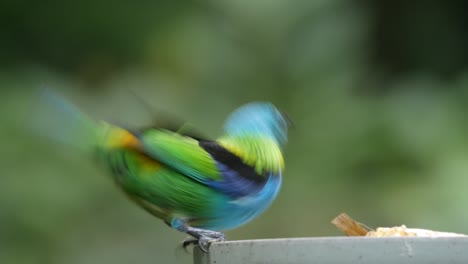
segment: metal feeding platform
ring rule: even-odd
[[[382,264],[428,264],[432,263],[437,264],[451,263],[468,264],[468,237],[346,237],[316,237],[310,238],[270,239],[218,242],[211,245],[207,254],[195,247],[194,252],[194,264],[248,264],[252,263],[287,264],[312,263],[331,264],[339,263]]]
[[[268,239],[218,242],[211,245],[208,253],[204,253],[196,246],[194,250],[194,264],[248,264],[252,263],[259,264],[305,264],[309,263],[332,264],[348,263],[369,264],[443,264],[447,263],[456,264],[468,264],[468,235],[413,228],[408,228],[404,225],[389,228],[383,227],[374,230],[354,220],[343,212],[331,222],[348,237],[320,237],[302,238]]]

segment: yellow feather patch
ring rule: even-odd
[[[139,163],[141,167],[142,170],[151,171],[153,172],[158,170],[162,168],[162,164],[159,162],[147,156],[142,154],[138,154],[138,159],[140,163]],[[154,175],[152,174],[147,174],[150,175]],[[145,174],[141,174],[139,175],[143,175]]]
[[[236,146],[233,142],[229,141],[220,140],[219,144],[223,147],[227,149],[230,152],[234,154],[239,157],[244,157],[242,149],[238,146]]]
[[[261,174],[265,171],[272,171],[278,173],[284,169],[284,159],[280,148],[275,141],[267,138],[250,137],[241,137],[237,138],[225,137],[218,140],[219,144],[243,160],[247,165],[254,166],[257,173]]]
[[[140,146],[140,142],[138,138],[136,138],[133,134],[126,130],[106,123],[102,123],[104,128],[101,142],[101,147],[109,149],[116,148],[137,148]]]

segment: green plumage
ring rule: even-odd
[[[49,136],[58,141],[68,143],[88,152],[94,151],[101,162],[110,168],[113,179],[129,198],[149,212],[167,223],[173,228],[191,235],[202,241],[202,249],[206,250],[207,242],[223,240],[224,234],[212,230],[223,230],[235,228],[253,219],[266,209],[276,197],[281,187],[284,164],[281,147],[287,142],[287,124],[281,113],[270,103],[251,103],[237,110],[228,118],[225,127],[225,134],[217,140],[201,140],[186,133],[182,133],[164,128],[151,127],[137,132],[104,122],[98,122],[86,116],[64,100],[54,94],[46,94],[46,98],[53,103],[51,109],[44,107],[44,119],[53,120],[51,124],[39,123],[37,127],[40,132],[50,131]]]
[[[144,151],[157,160],[159,160],[167,165],[180,172],[199,181],[205,181],[208,179],[217,180],[221,179],[221,176],[212,157],[204,150],[199,146],[198,141],[192,138],[169,131],[165,130],[150,130],[142,133],[140,139],[143,145]]]
[[[192,216],[192,218],[206,218],[212,216],[213,212],[211,209],[216,202],[221,202],[220,194],[214,190],[195,181],[159,163],[136,151],[123,148],[116,149],[107,153],[109,164],[114,171],[113,175],[119,186],[135,201],[144,207],[149,206],[146,210],[168,222],[175,216]]]

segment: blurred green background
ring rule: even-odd
[[[227,234],[229,239],[243,239],[342,235],[329,221],[343,211],[372,227],[398,225],[468,233],[468,66],[468,4],[464,1],[370,1],[321,0],[317,1],[247,0],[140,1],[133,3],[126,1],[6,1],[0,2],[1,39],[0,44],[0,139],[0,263],[191,263],[191,256],[177,250],[177,245],[185,236],[171,229],[132,204],[118,191],[109,179],[90,159],[62,146],[56,146],[25,129],[37,89],[45,86],[52,87],[93,116],[133,124],[149,122],[148,113],[128,91],[134,91],[157,108],[189,121],[210,137],[215,137],[222,132],[222,122],[229,112],[243,103],[256,100],[269,100],[291,116],[295,123],[285,155],[287,168],[282,191],[273,206],[257,220]]]

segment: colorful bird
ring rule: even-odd
[[[193,236],[198,244],[203,251],[207,251],[210,243],[216,241],[222,241],[226,238],[220,231],[236,228],[252,220],[270,206],[280,190],[284,165],[282,150],[287,141],[288,119],[269,102],[256,102],[245,105],[233,112],[224,125],[225,134],[215,140],[201,139],[182,131],[165,127],[154,127],[136,130],[131,130],[109,123],[92,119],[84,114],[64,99],[53,93],[46,92],[48,111],[47,118],[38,118],[40,130],[56,140],[73,145],[90,153],[109,168],[113,179],[124,193],[134,202],[175,229]]]

